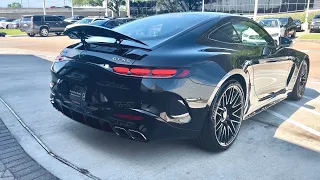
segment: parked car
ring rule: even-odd
[[[281,24],[281,28],[283,28],[285,33],[284,34],[285,37],[290,37],[294,38],[296,35],[296,30],[297,26],[296,25],[291,17],[283,17],[279,18],[275,18],[273,19],[277,19],[279,20]]]
[[[311,23],[310,28],[310,32],[313,33],[311,32],[316,32],[320,31],[320,14],[318,14],[314,16]]]
[[[9,19],[5,17],[0,17],[0,21],[5,20]]]
[[[222,151],[228,149],[236,139],[243,121],[287,98],[298,101],[303,96],[308,76],[309,64],[309,56],[302,52],[288,47],[292,44],[292,39],[281,37],[279,46],[275,44],[273,39],[264,28],[254,21],[245,17],[230,14],[216,13],[189,12],[157,15],[139,19],[131,23],[124,24],[113,29],[90,25],[81,25],[73,27],[64,32],[69,38],[82,40],[67,47],[61,52],[51,67],[50,101],[55,108],[66,116],[89,126],[106,131],[112,132],[121,137],[139,141],[149,141],[163,139],[197,139],[200,146],[213,151]],[[243,42],[241,37],[244,30],[249,34],[249,29],[256,34],[262,43],[258,45],[248,42]]]
[[[294,22],[296,26],[296,30],[297,32],[301,32],[303,30],[302,27],[302,23],[299,19],[295,19]]]
[[[15,20],[16,19],[8,19],[0,21],[0,27],[4,29],[8,29],[9,28],[9,24]]]
[[[136,19],[133,18],[119,18],[115,19],[112,19],[100,20],[92,23],[90,24],[95,25],[109,28],[111,29],[118,26],[134,20]]]
[[[20,26],[20,19],[17,19],[8,24],[8,29],[18,29]]]
[[[77,15],[73,16],[69,18],[64,19],[64,21],[70,23],[74,23],[86,17],[84,16]]]
[[[20,30],[27,33],[30,37],[32,37],[39,33],[41,37],[42,36],[45,37],[49,35],[49,33],[55,33],[56,35],[60,35],[64,30],[66,26],[70,24],[64,21],[58,17],[57,16],[49,15],[26,15],[22,17],[20,24]]]
[[[281,24],[279,20],[277,19],[264,19],[260,21],[259,20],[259,24],[264,27],[265,30],[270,34],[277,44],[281,43],[279,41],[279,39],[280,37],[284,37],[285,32],[284,28],[281,28],[280,25]]]
[[[96,21],[105,20],[104,18],[90,18],[86,17],[88,18],[84,18],[74,23],[67,26],[66,26],[65,30],[66,30],[72,27],[85,24],[90,24]]]

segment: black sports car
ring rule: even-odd
[[[224,150],[231,146],[238,134],[242,121],[289,97],[294,100],[299,100],[303,95],[308,75],[309,59],[307,55],[303,53],[287,47],[292,43],[290,39],[280,37],[280,46],[276,45],[272,37],[257,23],[242,16],[218,13],[197,13],[193,12],[158,15],[137,20],[111,30],[103,27],[88,25],[80,25],[69,29],[65,32],[70,38],[78,39],[82,41],[64,49],[52,65],[52,81],[50,85],[52,91],[50,100],[54,107],[65,115],[81,123],[103,130],[113,132],[119,136],[140,141],[145,141],[163,139],[198,139],[199,144],[203,147],[214,151]]]

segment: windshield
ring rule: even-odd
[[[76,22],[78,24],[90,24],[91,23],[93,19],[89,18],[85,18],[81,20]]]
[[[280,25],[277,20],[262,20],[258,23],[262,26],[265,27],[279,27]]]
[[[288,18],[279,18],[279,20],[281,24],[282,25],[286,25],[288,22]]]
[[[213,17],[203,15],[193,14],[183,14],[175,13],[177,14],[163,15],[158,15],[140,19],[126,23],[113,29],[115,31],[141,41],[147,44],[151,48],[163,42],[173,36],[187,29],[197,25]],[[94,37],[88,40],[92,42],[96,41],[103,42],[115,41],[108,38]],[[126,42],[127,44],[132,45],[139,46],[139,44],[132,42]]]

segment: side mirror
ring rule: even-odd
[[[284,37],[280,37],[279,40],[280,41],[279,44],[280,47],[288,47],[292,46],[293,41],[291,39]]]

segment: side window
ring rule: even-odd
[[[274,40],[261,28],[257,25],[251,22],[247,21],[239,21],[241,22],[234,23],[233,26],[239,35],[243,44],[250,45],[269,46],[274,46]]]
[[[52,16],[46,16],[45,19],[45,21],[54,21]]]
[[[63,21],[58,17],[52,17],[52,20],[55,21]]]
[[[34,22],[38,22],[43,21],[42,19],[44,18],[41,16],[34,16],[33,19]]]
[[[209,36],[209,39],[215,40],[228,43],[239,43],[240,41],[240,39],[237,33],[233,27],[231,23],[229,23],[220,27],[216,30],[212,32]]]
[[[110,21],[105,25],[107,26],[111,26],[112,27],[116,26],[116,22],[114,21]]]

